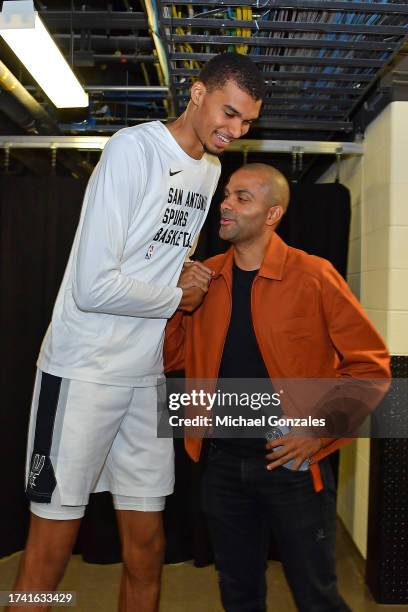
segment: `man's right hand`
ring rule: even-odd
[[[208,289],[213,273],[214,272],[199,262],[185,263],[177,285],[183,290],[183,295],[179,305],[179,309],[189,312],[194,311],[201,303]]]

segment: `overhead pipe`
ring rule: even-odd
[[[21,105],[22,109],[18,109],[15,104],[10,104],[10,108],[4,110],[9,117],[19,125],[30,132],[37,134],[41,132],[50,134],[54,133],[59,135],[60,131],[58,124],[25,88],[4,63],[0,60],[0,84],[3,89],[14,97],[15,100]],[[60,160],[75,176],[88,175],[92,172],[93,167],[78,155],[64,153],[60,156]],[[33,118],[34,122],[29,122],[27,116],[23,113],[23,109],[27,110]]]
[[[0,110],[15,123],[31,134],[39,134],[38,130],[36,126],[36,121],[28,110],[22,106],[20,102],[8,92],[4,90],[0,90]]]
[[[171,117],[175,117],[175,98],[172,86],[170,74],[170,65],[167,51],[161,37],[160,30],[161,27],[158,10],[158,5],[156,0],[144,0],[144,3],[147,15],[149,27],[154,43],[158,58],[161,71],[163,76],[164,84],[170,90],[169,111],[168,115]]]
[[[1,60],[0,61],[0,84],[3,88],[6,91],[13,95],[16,100],[25,108],[28,110],[31,115],[38,123],[38,129],[42,129],[50,131],[59,131],[57,124],[44,109],[26,89]]]

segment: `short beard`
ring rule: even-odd
[[[222,230],[219,230],[218,235],[220,239],[228,243],[233,244],[236,238],[236,236],[232,236],[231,238],[223,237],[222,234]]]
[[[215,152],[208,147],[206,143],[205,144],[204,142],[203,147],[205,153],[219,157],[220,157],[223,155],[224,151]]]

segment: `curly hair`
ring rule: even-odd
[[[209,91],[221,88],[230,80],[236,83],[238,87],[250,95],[255,101],[263,98],[265,94],[265,83],[262,74],[250,58],[246,55],[228,52],[219,54],[214,57],[205,64],[198,75],[198,80],[204,83]]]

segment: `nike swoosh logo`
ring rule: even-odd
[[[182,170],[173,172],[170,170],[169,171],[170,176],[173,176],[181,172],[182,172]]]

